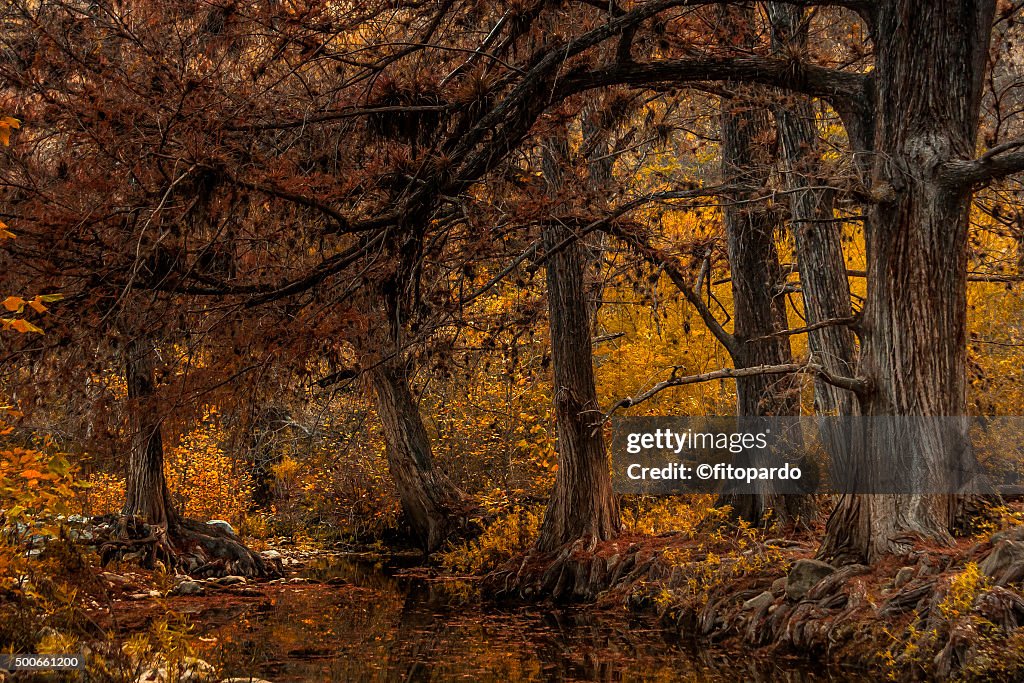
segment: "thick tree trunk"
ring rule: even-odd
[[[127,344],[125,363],[131,427],[131,446],[126,483],[126,498],[122,514],[111,535],[101,546],[101,557],[104,563],[113,558],[143,551],[142,565],[153,568],[158,560],[165,562],[166,566],[201,575],[240,574],[250,576],[272,576],[279,571],[245,546],[233,531],[181,517],[174,507],[165,478],[160,414],[155,403],[155,368],[156,352],[154,344],[146,335],[140,335]]]
[[[789,337],[776,334],[788,329],[783,288],[785,280],[778,256],[774,235],[780,230],[780,216],[762,201],[752,200],[752,192],[742,191],[729,198],[723,210],[734,307],[734,335],[739,345],[733,360],[736,368],[790,363],[792,359]],[[754,188],[765,188],[774,159],[769,151],[774,132],[770,113],[766,107],[753,101],[753,87],[731,84],[736,97],[722,100],[721,123],[722,182]],[[762,375],[737,379],[737,414],[740,419],[767,416],[799,416],[799,390],[794,378]],[[781,496],[765,491],[759,495],[727,493],[720,497],[719,504],[731,506],[735,515],[753,524],[763,524],[770,509],[778,520],[787,522],[813,515],[813,500],[806,496]],[[722,8],[724,23],[746,45],[756,40],[750,6]]]
[[[598,541],[614,538],[621,529],[617,500],[612,491],[610,471],[600,423],[601,412],[596,393],[592,358],[590,317],[587,304],[585,247],[577,240],[551,255],[546,264],[555,407],[559,464],[555,482],[537,542],[537,549],[545,553],[582,539],[584,546],[590,548]],[[550,224],[544,229],[543,242],[546,250],[552,249],[571,233],[565,227]]]
[[[871,208],[867,243],[868,293],[864,317],[861,371],[873,387],[862,399],[862,411],[867,416],[964,416],[966,412],[966,248],[970,191],[944,182],[940,167],[949,160],[974,157],[980,98],[995,2],[991,0],[951,0],[947,1],[886,0],[878,4],[876,38],[876,113],[874,193],[882,200]],[[904,552],[915,539],[942,543],[950,541],[949,529],[955,510],[955,496],[946,494],[848,496],[826,533],[825,554],[844,559],[873,560],[885,554]],[[966,420],[961,418],[962,428],[953,434],[940,429],[939,422],[920,421],[912,436],[904,440],[919,468],[925,490],[954,490],[959,446],[965,438]],[[865,436],[866,467],[884,472],[890,445],[888,431],[869,427]]]
[[[161,417],[154,404],[155,376],[155,350],[153,342],[143,334],[127,344],[125,363],[130,416],[131,442],[126,481],[126,498],[122,513],[141,517],[149,524],[166,528],[177,523],[178,518],[173,506],[164,473],[164,455],[161,428]]]
[[[410,386],[408,364],[399,357],[384,360],[369,371],[386,442],[389,470],[398,491],[404,515],[418,543],[428,552],[438,549],[449,535],[460,527],[471,506],[468,498],[444,473],[434,466],[431,442]]]

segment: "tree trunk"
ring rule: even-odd
[[[383,360],[369,371],[386,442],[389,470],[398,491],[404,515],[418,543],[428,552],[438,549],[449,535],[463,524],[462,520],[471,507],[467,496],[442,472],[434,466],[431,443],[409,383],[409,368],[400,356]]]
[[[966,416],[966,326],[967,240],[970,191],[942,181],[941,166],[947,161],[974,157],[980,99],[995,4],[993,0],[951,0],[945,1],[887,0],[878,4],[876,37],[876,116],[874,194],[881,200],[871,208],[867,245],[868,293],[864,314],[861,371],[873,388],[861,398],[862,410],[866,416]],[[830,524],[822,547],[834,557],[872,561],[885,554],[905,552],[914,540],[948,543],[956,496],[947,494],[885,494],[847,497],[837,511],[844,524]],[[905,441],[921,471],[926,490],[956,490],[952,472],[959,467],[957,446],[967,437],[965,417],[957,434],[942,430],[939,422],[922,421]],[[867,467],[878,472],[889,466],[888,431],[869,427],[865,437]]]
[[[812,104],[803,96],[792,96],[775,108],[785,188],[790,192],[790,219],[807,325],[814,325],[824,321],[852,318],[850,292],[842,246],[841,225],[834,218],[834,192],[824,188],[820,166],[821,152]],[[809,350],[814,361],[835,376],[856,376],[856,347],[853,333],[847,325],[837,325],[808,332]],[[769,3],[768,10],[772,26],[773,50],[784,55],[804,54],[807,43],[807,25],[804,21],[805,9],[779,3]],[[816,378],[814,398],[815,414],[819,416],[850,416],[860,412],[855,394]],[[851,465],[852,451],[847,432],[827,418],[819,421],[819,436],[831,460],[839,467]],[[853,510],[849,496],[840,496],[827,524],[849,529],[857,521],[847,515]]]
[[[785,279],[778,257],[774,234],[780,229],[778,214],[763,201],[751,200],[753,192],[739,191],[730,197],[723,210],[734,307],[734,334],[739,348],[733,360],[735,368],[791,363],[792,359],[789,337],[776,335],[788,328],[783,287]],[[765,188],[774,159],[770,153],[770,142],[774,134],[770,114],[766,107],[753,101],[754,87],[730,83],[736,97],[722,100],[721,121],[722,183]],[[737,414],[741,421],[745,418],[799,415],[799,390],[794,377],[762,376],[737,378]],[[766,491],[758,494],[724,493],[719,500],[720,505],[731,505],[734,515],[753,524],[762,524],[771,509],[779,520],[788,521],[813,515],[813,501],[807,496],[778,496]],[[745,45],[753,45],[756,38],[751,7],[723,7],[724,25]]]
[[[617,535],[620,529],[618,502],[612,491],[610,472],[600,421],[601,411],[596,392],[591,338],[600,294],[587,282],[588,248],[585,240],[575,240],[553,252],[572,232],[555,221],[548,221],[542,231],[542,241],[547,258],[546,270],[558,459],[558,471],[536,546],[539,551],[547,552],[580,540],[588,547]],[[563,185],[564,166],[570,162],[567,136],[564,132],[552,136],[545,145],[542,163],[549,196],[557,204],[557,193]],[[590,183],[608,180],[603,169],[589,162]],[[597,131],[589,130],[587,138],[593,141]]]
[[[539,534],[537,549],[545,553],[581,539],[585,547],[590,548],[599,541],[613,538],[620,530],[618,503],[612,491],[610,471],[600,423],[601,412],[596,393],[592,357],[590,316],[588,310],[585,277],[586,265],[585,247],[577,240],[550,256],[546,266],[550,331],[554,380],[554,398],[559,464],[554,487]],[[550,223],[544,228],[543,241],[545,250],[551,250],[571,234],[567,228]]]
[[[165,479],[161,419],[154,403],[155,379],[155,350],[153,342],[143,334],[129,341],[126,351],[125,365],[131,429],[131,445],[126,482],[126,498],[122,513],[142,517],[148,524],[167,528],[176,524],[178,520]]]
[[[794,96],[776,106],[776,119],[785,189],[790,193],[790,219],[807,325],[852,317],[849,285],[842,245],[842,229],[834,214],[834,192],[826,188],[820,163],[822,153],[815,124],[815,112],[809,100],[801,96]],[[856,361],[854,336],[848,325],[835,325],[808,332],[809,349],[814,361],[836,376],[854,376]],[[768,7],[772,25],[774,51],[784,54],[801,54],[806,50],[807,28],[802,22],[805,11],[801,8],[772,2]],[[855,395],[817,378],[815,382],[815,412],[819,415],[849,415],[854,409]]]

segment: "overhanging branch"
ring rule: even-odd
[[[616,85],[630,85],[637,86],[661,84],[682,85],[689,83],[715,81],[739,81],[772,86],[814,97],[819,97],[838,107],[849,107],[851,103],[865,98],[869,76],[865,74],[835,70],[798,61],[768,57],[740,57],[711,59],[676,59],[645,63],[623,62],[596,69],[579,69],[566,75],[561,81],[561,93],[574,94],[591,89]]]

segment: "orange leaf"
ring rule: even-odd
[[[15,312],[20,312],[23,308],[26,302],[21,297],[9,296],[1,303],[8,311]]]
[[[11,326],[18,332],[25,333],[33,332],[42,334],[44,330],[22,319],[18,319],[11,322]]]

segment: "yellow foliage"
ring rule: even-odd
[[[544,512],[543,506],[528,507],[516,506],[489,524],[478,538],[465,542],[456,543],[438,554],[441,565],[451,572],[478,574],[492,570],[505,561],[528,550],[538,535]]]
[[[77,470],[71,466],[63,454],[53,451],[53,443],[45,438],[43,444],[47,451],[0,444],[0,503],[5,524],[4,534],[0,534],[0,588],[10,588],[24,572],[29,561],[24,552],[26,542],[30,537],[43,538],[56,538],[60,533],[60,516],[69,513],[69,503],[73,500],[80,485],[76,479]],[[12,409],[0,406],[0,414],[17,414]]]
[[[201,519],[219,518],[238,523],[251,505],[252,482],[250,475],[221,447],[227,440],[226,435],[220,424],[215,408],[209,408],[197,427],[184,436],[179,444],[168,453],[166,465],[167,483],[176,501],[180,501],[181,510],[186,517]]]
[[[939,610],[946,619],[953,620],[969,613],[972,605],[979,594],[988,584],[988,579],[981,571],[976,563],[970,562],[965,565],[963,571],[957,574],[951,579],[945,596],[939,606]]]
[[[186,517],[201,519],[220,518],[239,524],[251,506],[252,488],[251,476],[221,447],[227,438],[219,423],[216,409],[207,410],[199,424],[182,438],[179,444],[166,453],[165,474],[168,486],[179,509]],[[86,510],[92,514],[116,513],[124,503],[125,485],[124,478],[106,473],[91,475],[86,498]]]
[[[86,490],[84,512],[93,515],[115,514],[123,507],[125,500],[125,478],[105,473],[97,473],[89,476],[88,480],[88,486]]]

